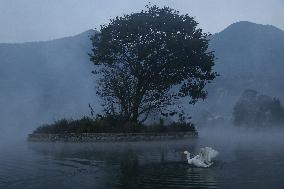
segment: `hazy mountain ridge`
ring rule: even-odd
[[[243,90],[249,88],[256,89],[262,93],[278,97],[283,100],[282,96],[284,95],[284,87],[281,82],[284,78],[283,74],[284,68],[284,31],[281,30],[273,26],[256,24],[248,22],[239,22],[231,25],[223,31],[212,36],[210,49],[214,51],[217,58],[215,69],[220,75],[213,83],[214,84],[208,86],[209,90],[209,97],[211,96],[218,105],[216,111],[225,104],[230,109]]]
[[[59,39],[43,42],[33,42],[17,44],[0,44],[0,118],[4,124],[0,126],[0,130],[14,125],[18,129],[31,129],[44,122],[53,121],[61,117],[75,117],[89,113],[88,103],[97,104],[98,100],[95,95],[94,82],[91,72],[93,67],[89,60],[87,53],[91,51],[91,42],[89,38],[95,31],[90,30],[76,36]],[[246,22],[239,22],[232,25],[220,33],[211,36],[210,49],[215,51],[217,59],[215,69],[220,75],[212,84],[208,85],[209,98],[205,102],[196,104],[199,110],[206,109],[216,114],[224,114],[229,115],[232,107],[237,99],[244,89],[249,88],[255,89],[262,93],[282,98],[284,94],[284,86],[281,84],[284,79],[284,32],[273,26],[267,26]],[[225,103],[227,108],[223,108]]]
[[[234,71],[243,71],[241,73],[247,74],[248,73],[256,74],[257,72],[262,70],[259,66],[260,64],[264,66],[270,66],[272,62],[274,66],[279,66],[284,67],[284,63],[278,63],[284,59],[279,59],[279,55],[282,58],[284,57],[283,53],[284,43],[284,31],[283,31],[272,26],[268,26],[250,23],[248,22],[240,22],[230,25],[227,29],[217,34],[213,35],[211,42],[211,48],[216,52],[216,56],[220,59],[221,64],[217,64],[216,63],[216,68],[228,75],[234,74],[235,75],[239,75],[239,73]],[[247,69],[244,70],[242,66],[245,66],[252,69],[251,70]],[[269,72],[270,70],[265,70],[270,74],[275,72]],[[233,54],[235,59],[232,59]],[[226,66],[221,65],[225,64],[226,61]],[[250,63],[248,64],[248,60]]]

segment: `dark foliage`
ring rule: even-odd
[[[96,118],[84,117],[78,120],[72,120],[63,119],[56,122],[52,124],[46,124],[36,129],[33,133],[57,134],[72,133],[110,133],[108,132],[117,133],[130,133],[153,132],[178,132],[195,131],[194,125],[190,123],[173,123],[169,125],[164,125],[162,121],[159,124],[147,125],[130,122],[123,120],[119,116],[113,117],[104,117]]]
[[[91,37],[93,46],[91,57],[91,61],[97,66],[93,74],[98,74],[101,78],[98,83],[98,94],[104,99],[106,112],[116,115],[117,114],[132,122],[143,122],[147,119],[148,115],[155,111],[161,112],[168,111],[167,106],[175,104],[176,100],[185,97],[189,97],[189,103],[193,104],[199,99],[206,99],[207,93],[204,89],[205,85],[215,78],[217,74],[211,70],[215,60],[213,52],[208,52],[208,34],[203,33],[202,29],[197,28],[198,23],[194,19],[188,15],[181,15],[179,12],[168,7],[160,8],[156,6],[147,6],[147,10],[127,15],[110,20],[109,24],[101,26],[100,32]],[[173,115],[179,112],[175,111],[171,111],[166,115]]]
[[[265,95],[261,95],[256,92],[258,91],[250,90],[245,90],[242,96],[237,103],[234,108],[233,114],[234,122],[235,125],[259,126],[268,126],[283,125],[284,123],[284,108],[281,104],[279,100],[279,99],[269,97],[269,96]]]

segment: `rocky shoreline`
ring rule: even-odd
[[[59,134],[29,134],[27,140],[30,142],[120,142],[143,141],[155,141],[174,140],[190,138],[195,138],[199,135],[198,134],[197,132],[171,132],[167,133],[85,133],[77,134],[73,133]]]

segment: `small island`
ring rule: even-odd
[[[160,8],[154,5],[147,5],[145,10],[137,13],[133,13],[112,19],[106,24],[101,26],[100,30],[91,36],[92,47],[90,55],[90,60],[94,65],[93,73],[96,79],[96,92],[101,98],[104,108],[103,115],[94,116],[95,112],[90,103],[91,116],[76,120],[67,120],[63,119],[52,124],[41,126],[28,136],[28,141],[61,141],[80,142],[103,141],[125,141],[177,139],[197,136],[197,132],[188,115],[184,111],[184,106],[193,105],[199,100],[204,100],[207,96],[206,85],[216,78],[218,74],[213,69],[215,58],[214,52],[208,51],[210,35],[198,27],[198,23],[189,14],[183,14],[169,7]],[[161,121],[152,122],[148,121],[151,116]],[[171,117],[171,122],[164,124],[164,118]]]
[[[162,120],[157,124],[148,125],[122,122],[122,121],[117,119],[111,118],[99,118],[83,117],[82,119],[76,120],[69,120],[63,119],[56,122],[52,124],[47,124],[40,127],[36,129],[33,133],[28,136],[28,141],[33,142],[115,142],[138,141],[149,141],[172,140],[182,139],[189,138],[194,138],[198,136],[198,134],[193,124],[187,123],[180,123],[176,122],[169,125],[164,125]]]

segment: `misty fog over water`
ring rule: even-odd
[[[187,140],[163,142],[128,143],[99,143],[95,144],[75,143],[45,143],[9,142],[1,142],[0,167],[0,188],[7,188],[112,188],[233,188],[282,188],[284,184],[282,177],[284,173],[283,167],[284,163],[284,132],[281,128],[270,131],[248,130],[237,129],[223,126],[215,129],[205,128],[200,130],[200,137],[195,140]],[[183,151],[188,150],[194,153],[198,153],[199,147],[210,146],[218,150],[220,154],[210,169],[194,168],[187,164]]]

